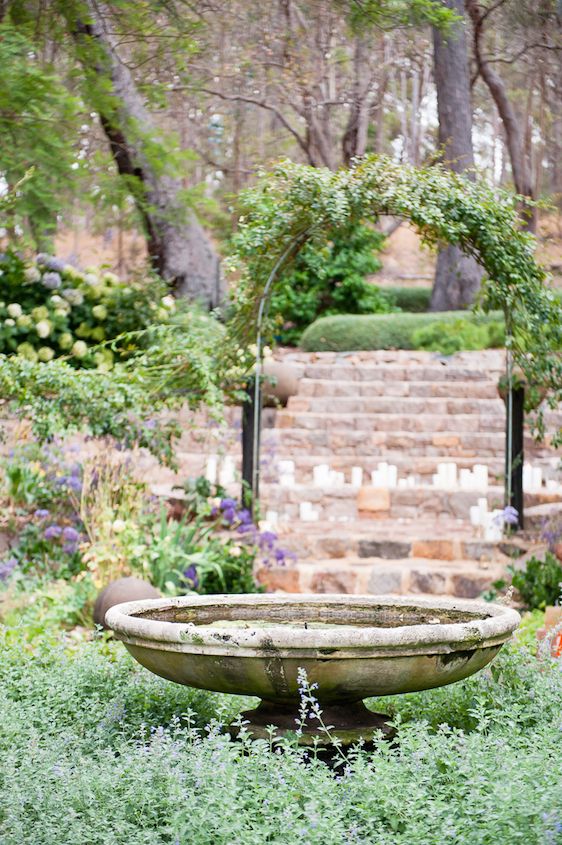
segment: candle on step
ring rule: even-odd
[[[488,503],[486,497],[482,497],[478,499],[478,506],[480,517],[480,524],[485,526],[488,513]]]
[[[388,487],[395,488],[397,485],[398,469],[396,465],[390,464],[387,468],[387,475]]]
[[[320,464],[313,467],[313,481],[316,486],[322,487],[326,487],[330,482],[330,469],[328,464]]]
[[[488,466],[480,464],[475,464],[473,472],[476,488],[480,490],[488,490]]]
[[[293,461],[289,460],[283,460],[278,462],[279,476],[279,482],[282,487],[293,487],[295,484],[295,465]]]
[[[299,509],[300,519],[307,522],[317,521],[319,516],[318,512],[313,510],[312,503],[307,501],[300,503]]]
[[[272,526],[277,525],[279,520],[279,516],[277,511],[273,510],[267,510],[265,518],[268,523]]]
[[[205,473],[205,477],[211,484],[215,484],[217,479],[217,475],[218,459],[217,455],[210,455],[207,459]]]
[[[481,525],[480,517],[480,509],[478,505],[470,506],[470,521],[472,526],[477,527]]]
[[[362,467],[357,466],[353,466],[351,472],[351,482],[352,486],[357,487],[361,487],[363,480],[363,471]]]
[[[235,470],[234,459],[228,455],[224,457],[219,474],[219,482],[221,486],[227,486],[233,483],[235,479]]]
[[[459,474],[459,478],[460,488],[463,490],[467,490],[471,489],[471,475],[470,470],[465,468],[461,468]]]
[[[542,471],[540,467],[532,467],[532,488],[536,490],[540,490],[542,486]]]

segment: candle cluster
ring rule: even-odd
[[[470,520],[472,525],[478,529],[484,540],[492,542],[498,542],[502,539],[504,519],[502,519],[503,511],[498,509],[488,511],[488,503],[487,498],[483,497],[478,499],[477,505],[470,507]]]
[[[216,484],[218,478],[218,482],[222,487],[226,487],[235,482],[235,462],[233,457],[226,455],[219,463],[219,457],[216,455],[210,455],[207,459],[205,473],[205,478],[212,484]]]

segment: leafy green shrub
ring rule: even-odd
[[[116,352],[108,348],[91,350],[102,342],[126,333],[143,329],[155,323],[168,323],[177,306],[163,281],[154,277],[128,282],[121,281],[112,273],[90,269],[83,272],[51,256],[40,254],[30,263],[26,263],[14,253],[9,253],[0,260],[2,300],[0,304],[0,353],[21,355],[29,360],[46,362],[63,355],[69,355],[73,365],[111,370]],[[128,341],[127,348],[118,350],[117,357],[122,357],[135,348],[135,344]]]
[[[461,319],[474,326],[481,327],[500,321],[501,317],[496,311],[486,315],[475,315],[464,312],[440,312],[421,314],[398,313],[379,315],[346,315],[322,318],[318,320],[305,331],[301,339],[301,346],[307,351],[335,351],[393,349],[415,349],[414,334],[421,329],[438,323],[448,325]]]
[[[562,599],[562,566],[556,556],[552,552],[547,552],[543,561],[533,556],[527,562],[524,570],[518,570],[511,566],[512,578],[512,584],[520,595],[522,600],[528,609],[543,609],[547,606],[556,604]]]
[[[320,316],[347,313],[367,314],[388,312],[393,309],[387,298],[379,288],[366,281],[366,277],[378,271],[382,265],[375,254],[381,250],[385,237],[362,223],[336,230],[330,234],[327,242],[321,248],[311,240],[305,245],[287,271],[282,274],[276,283],[271,297],[270,312],[278,327],[276,334],[280,342],[296,344],[303,330]]]
[[[501,346],[505,343],[504,325],[498,321],[487,324],[476,324],[464,318],[460,318],[451,322],[440,321],[421,327],[412,334],[413,348],[439,352],[445,355],[450,355],[463,350],[476,350]]]
[[[250,702],[175,685],[156,677],[133,662],[121,645],[100,640],[72,649],[58,644],[29,650],[16,632],[5,631],[1,639],[0,690],[0,835],[3,845],[78,843],[124,845],[135,842],[157,845],[263,845],[341,845],[346,842],[361,845],[425,845],[526,842],[530,845],[559,845],[562,832],[560,729],[561,672],[557,668],[513,649],[503,651],[490,670],[449,687],[375,702],[377,708],[392,703],[398,734],[395,744],[376,743],[373,751],[349,755],[349,764],[334,771],[309,753],[285,745],[275,754],[267,741],[232,741],[220,725]]]
[[[405,312],[416,313],[420,313],[428,311],[431,297],[431,288],[392,286],[381,288],[381,293],[388,301],[390,305]]]

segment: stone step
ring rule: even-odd
[[[491,373],[482,369],[459,366],[445,360],[439,360],[431,363],[408,366],[392,363],[371,364],[362,362],[356,364],[347,362],[337,362],[333,364],[317,363],[311,363],[305,366],[304,373],[304,378],[366,382],[375,381],[428,381],[432,382],[455,381],[484,382],[493,381]]]
[[[276,429],[306,429],[314,431],[325,429],[332,431],[355,431],[364,432],[379,431],[421,432],[425,434],[432,432],[505,432],[505,421],[503,413],[481,414],[449,414],[416,412],[376,413],[342,413],[334,407],[333,412],[279,411],[276,420]]]
[[[302,561],[329,558],[337,559],[375,557],[392,559],[409,557],[452,560],[468,558],[484,562],[504,560],[504,543],[495,543],[483,540],[475,528],[465,521],[442,517],[420,516],[414,519],[352,520],[341,522],[322,521],[314,523],[302,523],[298,522],[282,523],[276,528],[280,545],[295,554],[298,561]]]
[[[267,446],[278,454],[282,452],[289,454],[296,460],[300,454],[347,456],[368,454],[381,460],[389,459],[394,463],[396,459],[408,455],[415,458],[422,456],[446,459],[450,457],[463,458],[474,458],[483,464],[490,458],[500,458],[504,454],[505,436],[503,431],[489,432],[459,432],[443,430],[438,432],[393,430],[343,430],[335,428],[331,429],[322,428],[318,430],[295,428],[270,429]]]
[[[275,483],[262,483],[261,488],[262,511],[273,509],[288,519],[300,522],[300,502],[310,502],[322,521],[363,518],[361,519],[380,520],[404,518],[413,519],[425,516],[456,519],[469,521],[470,507],[477,504],[479,498],[487,498],[489,510],[503,507],[504,489],[499,486],[490,486],[486,492],[455,489],[444,489],[428,486],[421,486],[410,488],[376,488],[371,486],[353,487],[350,483],[340,487],[324,488],[310,484],[298,484],[289,488]],[[542,491],[525,493],[525,507],[534,507],[541,504],[562,501],[562,492]]]
[[[347,455],[333,456],[327,459],[325,455],[312,455],[304,454],[296,456],[289,453],[276,453],[273,458],[268,451],[270,446],[268,438],[270,432],[266,431],[262,440],[263,462],[262,474],[272,481],[278,480],[278,462],[285,460],[293,460],[295,464],[295,476],[298,483],[311,483],[313,476],[313,467],[319,464],[328,463],[331,469],[344,472],[347,481],[351,482],[351,467],[358,466],[363,469],[365,481],[369,479],[371,472],[377,469],[379,463],[386,459],[379,456],[367,455],[345,456]],[[404,477],[410,474],[428,478],[437,472],[437,466],[446,459],[438,457],[411,456],[403,453],[393,461],[398,468],[399,477]],[[504,457],[487,460],[487,464],[491,478],[503,479],[504,461]],[[476,457],[456,457],[449,460],[457,465],[458,470],[463,468],[472,470],[476,464],[482,462]]]
[[[289,399],[287,410],[291,415],[305,412],[319,414],[387,415],[391,414],[418,415],[469,415],[473,417],[477,415],[493,416],[505,419],[505,409],[501,399],[474,399],[470,395],[463,398],[407,397],[388,396],[380,397],[340,397],[332,395],[313,397],[297,395]]]
[[[390,560],[372,557],[368,559],[348,559],[344,561],[324,560],[283,566],[263,567],[258,573],[259,580],[268,589],[296,593],[395,594],[399,595],[418,594],[449,595],[465,598],[477,598],[505,573],[505,568],[501,565],[479,564],[472,560],[436,560],[430,561],[414,558]]]
[[[496,381],[467,381],[435,382],[419,380],[414,381],[370,380],[366,382],[332,379],[303,378],[299,383],[298,397],[380,397],[463,398],[494,400],[498,399]]]

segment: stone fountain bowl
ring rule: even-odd
[[[112,607],[106,615],[105,621],[138,662],[154,673],[177,683],[220,692],[261,697],[260,707],[250,713],[250,726],[256,735],[265,735],[265,727],[271,723],[282,729],[294,729],[299,702],[299,670],[305,670],[308,683],[318,685],[314,693],[342,741],[351,741],[375,727],[385,729],[384,718],[367,710],[361,702],[364,698],[423,690],[456,682],[478,671],[489,663],[519,624],[519,613],[509,608],[489,603],[441,598],[394,597],[334,595],[249,595],[192,596],[134,601]]]

